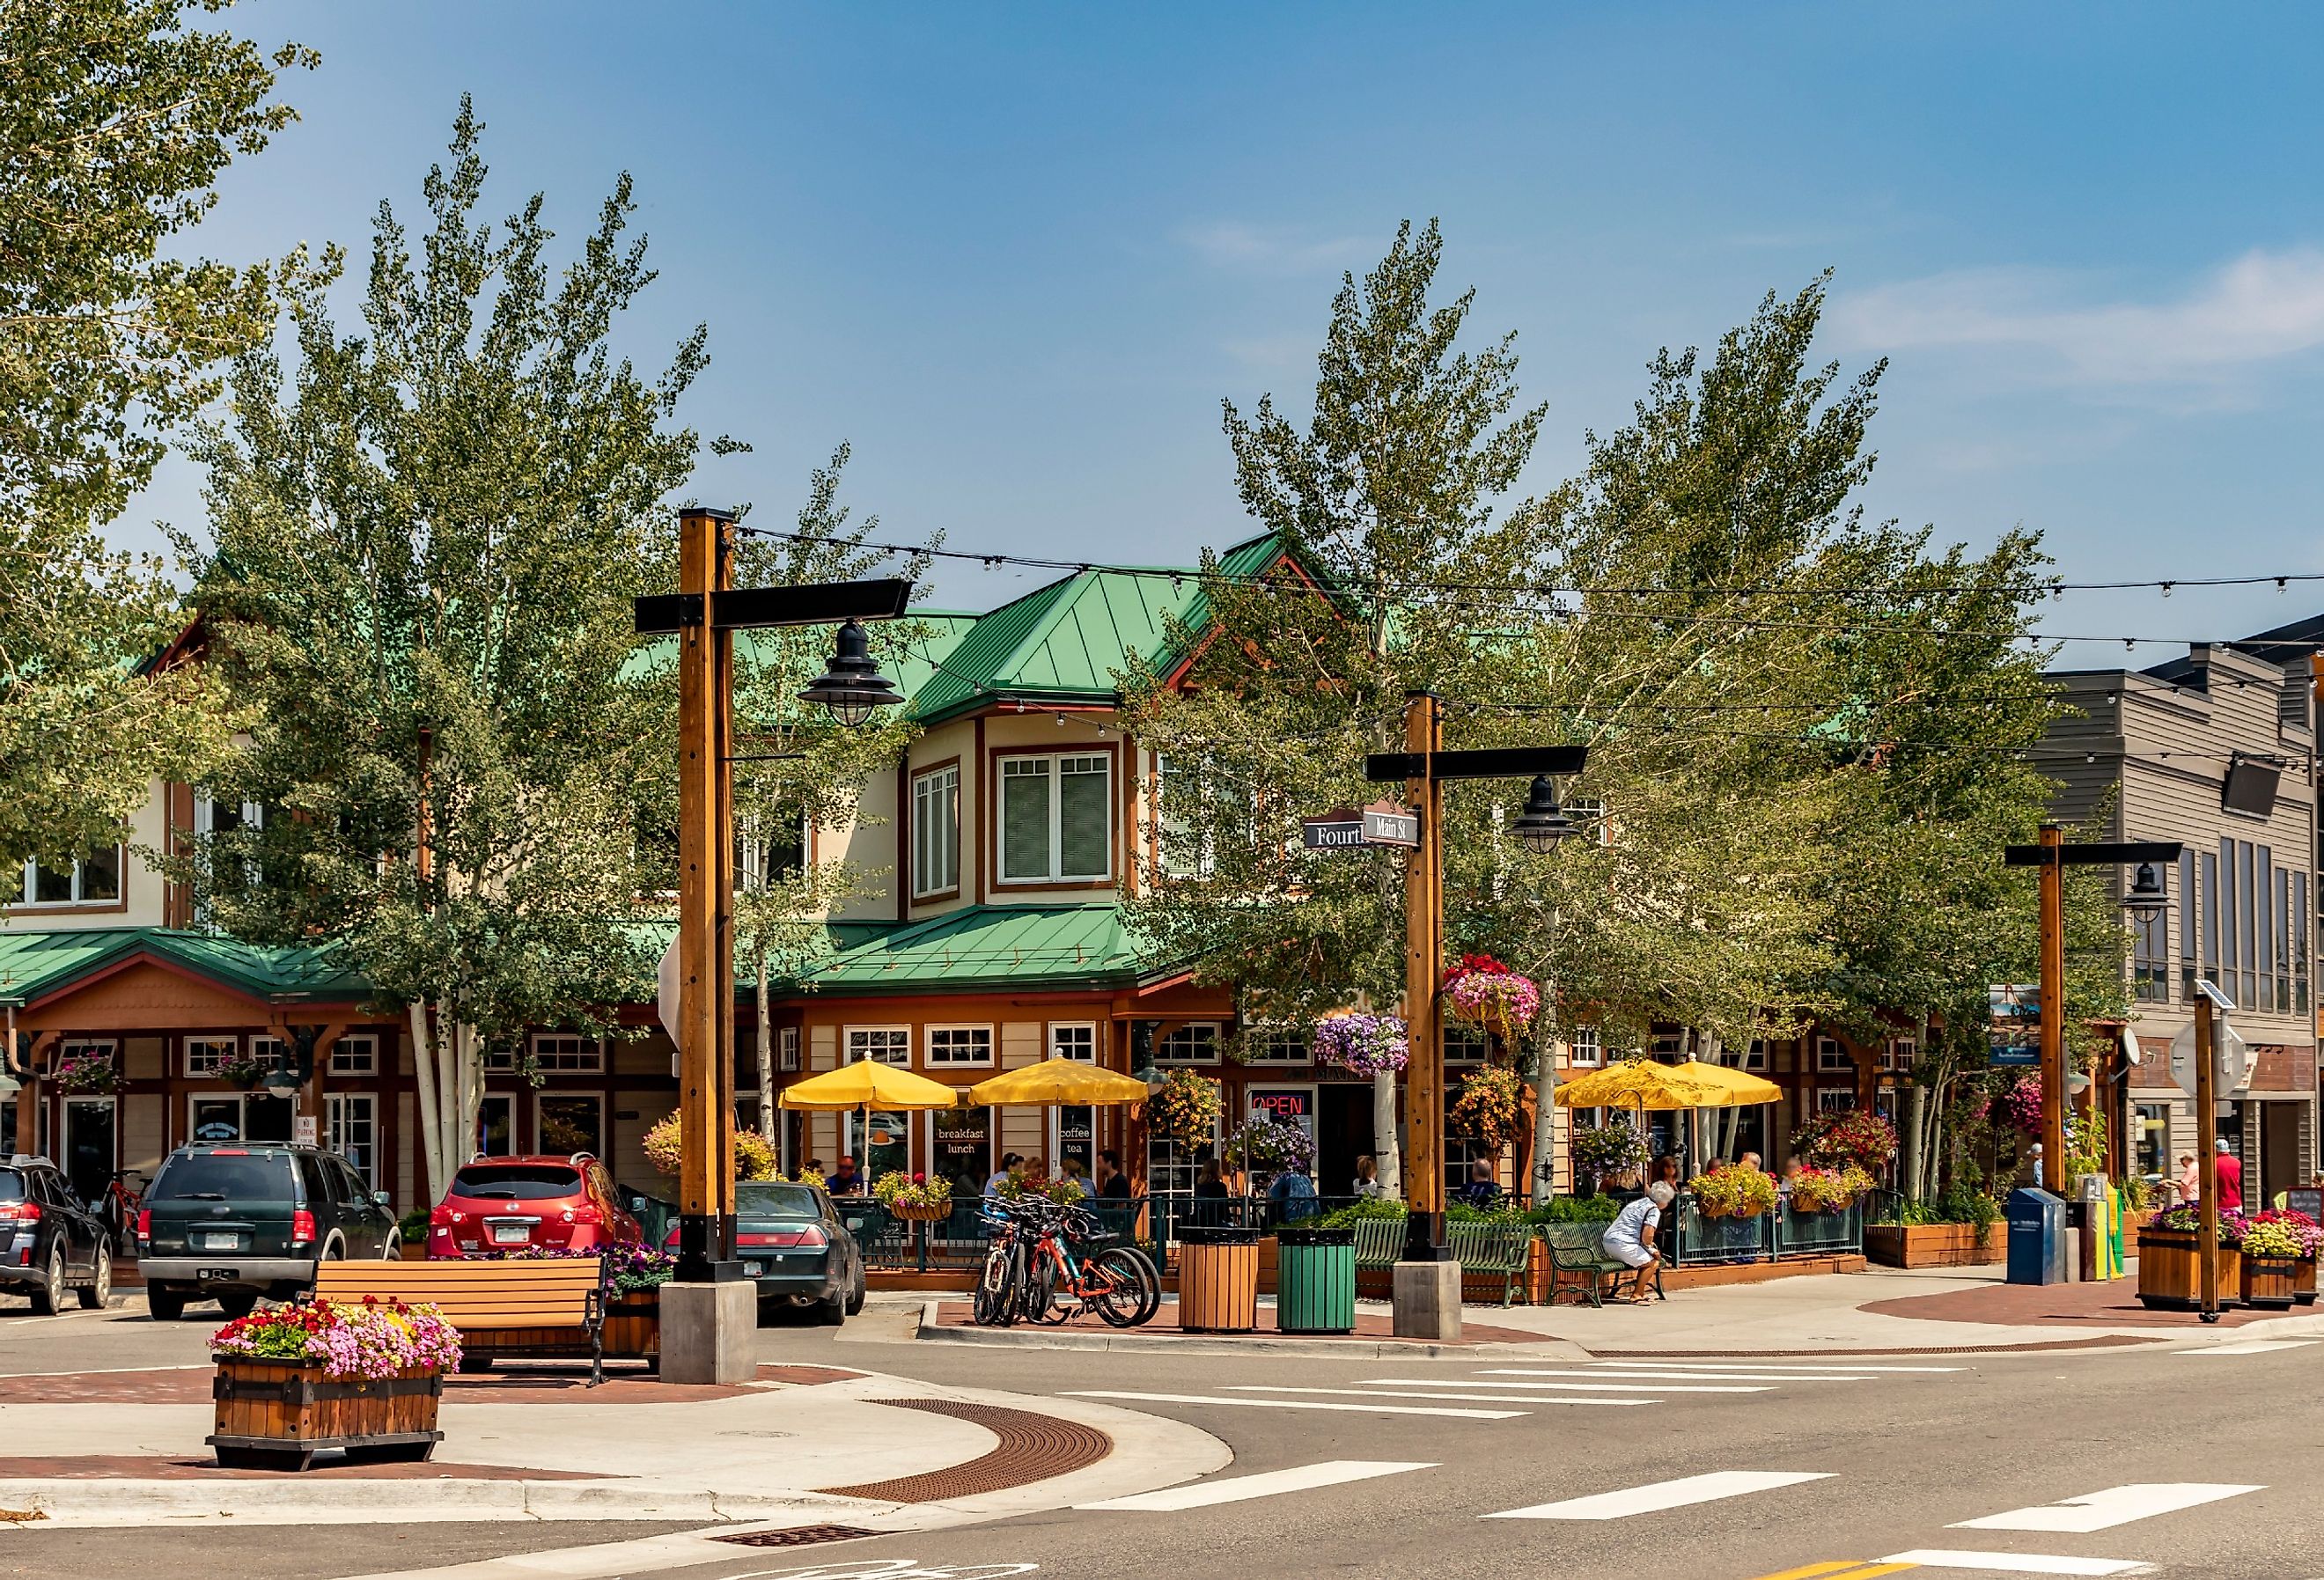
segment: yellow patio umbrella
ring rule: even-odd
[[[779,1106],[790,1110],[833,1112],[862,1111],[865,1117],[864,1178],[868,1185],[871,1176],[869,1113],[949,1109],[958,1104],[960,1089],[868,1058],[793,1084],[779,1095]]]
[[[1147,1084],[1131,1076],[1107,1070],[1087,1062],[1056,1057],[983,1080],[969,1089],[964,1101],[972,1104],[1004,1106],[1119,1105],[1144,1102],[1150,1094]]]
[[[1658,1111],[1729,1106],[1775,1101],[1780,1091],[1773,1084],[1697,1061],[1668,1066],[1643,1058],[1630,1058],[1562,1084],[1553,1090],[1553,1102],[1565,1107],[1626,1107]],[[1720,1077],[1733,1076],[1766,1088],[1766,1096],[1741,1096],[1738,1086]]]

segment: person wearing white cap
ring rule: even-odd
[[[2220,1210],[2237,1211],[2243,1207],[2243,1171],[2240,1160],[2233,1152],[2228,1138],[2221,1137],[2217,1140],[2216,1174]]]

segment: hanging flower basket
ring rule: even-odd
[[[1459,964],[1446,971],[1443,984],[1450,1007],[1456,1017],[1511,1040],[1530,1025],[1542,1005],[1538,986],[1488,954],[1463,955]]]
[[[952,1208],[951,1184],[945,1176],[896,1171],[879,1178],[872,1192],[881,1206],[898,1219],[913,1222],[938,1222],[949,1217]]]
[[[233,1086],[252,1091],[261,1086],[275,1067],[272,1059],[263,1057],[237,1055],[221,1062],[216,1070],[219,1078]]]
[[[1222,1107],[1220,1083],[1188,1070],[1174,1070],[1164,1079],[1160,1090],[1147,1101],[1147,1121],[1156,1134],[1185,1146],[1206,1143],[1215,1135]]]
[[[1397,1016],[1349,1013],[1326,1017],[1315,1024],[1311,1045],[1315,1058],[1364,1076],[1392,1075],[1406,1068],[1410,1056],[1406,1024]]]
[[[756,1132],[737,1127],[733,1136],[734,1178],[744,1181],[763,1181],[777,1178],[777,1159],[772,1146]],[[683,1146],[678,1113],[672,1113],[647,1131],[641,1146],[649,1162],[661,1174],[674,1177],[680,1172]]]
[[[1575,1128],[1571,1134],[1570,1149],[1574,1169],[1594,1182],[1644,1167],[1649,1153],[1646,1139],[1624,1118],[1616,1118],[1597,1128]]]
[[[70,1054],[61,1057],[51,1074],[54,1082],[65,1094],[94,1094],[113,1092],[119,1084],[118,1072],[110,1053],[97,1056]]]
[[[1898,1143],[1895,1130],[1877,1113],[1860,1109],[1842,1113],[1818,1114],[1798,1128],[1791,1138],[1791,1149],[1811,1165],[1822,1169],[1858,1169],[1869,1175],[1877,1173],[1895,1158]]]
[[[1224,1150],[1227,1156],[1258,1171],[1277,1173],[1291,1169],[1312,1176],[1314,1164],[1314,1142],[1302,1125],[1264,1111],[1257,1111],[1229,1138]]]
[[[1519,1112],[1519,1083],[1513,1070],[1488,1065],[1471,1073],[1463,1080],[1458,1095],[1448,1111],[1447,1117],[1453,1128],[1492,1148],[1501,1148],[1517,1132]]]

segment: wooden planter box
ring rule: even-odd
[[[659,1288],[607,1294],[602,1333],[603,1354],[607,1358],[650,1359],[658,1363],[659,1349]]]
[[[2318,1289],[2317,1273],[2318,1262],[2312,1259],[2302,1259],[2295,1264],[2294,1280],[2294,1298],[2296,1305],[2311,1306],[2316,1303]]]
[[[1981,1244],[1978,1224],[1868,1224],[1865,1228],[1865,1252],[1869,1261],[1884,1265],[1906,1269],[1994,1264],[2006,1261],[2006,1228],[1998,1223],[1985,1232]]]
[[[442,1435],[436,1427],[443,1384],[438,1372],[410,1370],[389,1379],[339,1381],[326,1379],[320,1364],[230,1359],[218,1361],[214,1382],[215,1431],[207,1440],[222,1468],[308,1469],[317,1451],[343,1448],[352,1459],[422,1461],[430,1458]]]
[[[2263,1309],[2289,1310],[2295,1302],[2297,1268],[2301,1265],[2297,1259],[2240,1256],[2240,1297],[2246,1305]]]
[[[2150,1309],[2198,1310],[2200,1301],[2200,1272],[2197,1233],[2149,1227],[2140,1230],[2137,1241],[2139,1259],[2138,1298]],[[2223,1246],[2218,1252],[2218,1290],[2222,1307],[2233,1304],[2240,1293],[2242,1259],[2238,1252]]]

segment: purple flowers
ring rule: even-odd
[[[1406,1023],[1396,1016],[1351,1013],[1328,1017],[1317,1022],[1311,1045],[1320,1058],[1360,1075],[1375,1076],[1397,1073],[1406,1067],[1410,1053]]]
[[[211,1347],[214,1358],[321,1363],[326,1377],[337,1381],[389,1379],[408,1371],[443,1372],[456,1368],[462,1353],[457,1332],[433,1304],[410,1305],[367,1297],[359,1305],[318,1298],[309,1303],[274,1307],[230,1322],[212,1335]]]

